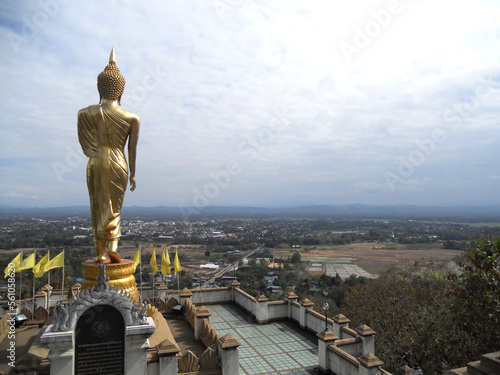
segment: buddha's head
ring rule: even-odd
[[[100,104],[102,101],[102,99],[118,100],[119,104],[124,90],[125,84],[125,80],[116,64],[116,59],[114,51],[114,48],[113,48],[110,55],[109,64],[105,68],[98,76],[97,81],[97,85],[100,96]]]

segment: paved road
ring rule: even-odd
[[[215,280],[216,278],[221,277],[226,273],[230,272],[234,272],[234,268],[238,266],[239,261],[237,261],[232,264],[220,270],[215,271],[214,275],[208,280],[204,282],[201,286],[201,288],[205,288],[207,285],[212,284]],[[243,260],[245,260],[259,249],[261,245],[254,250],[249,253],[243,257]]]

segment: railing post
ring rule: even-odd
[[[235,289],[240,287],[241,283],[237,281],[239,280],[233,279],[232,283],[231,281],[232,295],[232,300],[234,303],[235,299]]]
[[[434,375],[441,375],[445,373],[452,368],[445,362],[442,361],[437,364],[438,365],[433,366]]]
[[[168,339],[165,339],[163,342],[156,346],[158,357],[158,375],[176,375],[178,372],[178,358],[177,356],[180,351],[177,345],[173,343]]]
[[[355,330],[357,334],[359,338],[360,337],[362,341],[362,354],[375,353],[375,333],[376,333],[373,329],[366,325],[361,325],[355,329]]]
[[[149,338],[155,331],[155,326],[152,318],[148,316],[146,325],[127,326],[125,333],[126,337],[125,346],[125,369],[126,373],[141,374],[147,373],[147,352],[150,347]]]
[[[299,324],[302,329],[307,329],[307,317],[306,310],[311,309],[314,305],[314,303],[307,299],[305,299],[300,302],[300,309]]]
[[[350,320],[345,316],[343,314],[339,314],[333,317],[333,321],[332,330],[335,335],[342,339],[342,335],[341,328],[344,326],[349,327]]]
[[[185,288],[181,291],[181,292],[179,296],[180,298],[180,302],[181,306],[185,306],[185,302],[187,299],[191,299],[192,295],[193,295],[191,291],[189,289]]]
[[[220,356],[221,363],[222,375],[233,375],[239,373],[239,352],[238,348],[241,344],[230,332],[228,334],[222,337],[218,341],[218,345]]]
[[[268,323],[268,319],[269,315],[268,310],[268,298],[264,296],[266,295],[261,294],[257,299],[256,302],[256,319],[257,323],[262,324]]]
[[[358,358],[360,364],[359,369],[359,375],[380,375],[380,368],[384,363],[373,354],[372,353],[368,353]]]
[[[194,331],[194,335],[196,340],[199,340],[201,336],[202,332],[202,327],[204,319],[205,320],[209,321],[209,317],[213,314],[204,306],[200,306],[202,307],[195,309],[194,316],[194,325],[193,323]]]
[[[328,350],[328,346],[339,338],[330,331],[325,330],[317,334],[318,340],[318,348],[319,366],[321,373],[328,373],[330,369],[330,363]]]
[[[294,292],[290,292],[286,295],[286,299],[288,303],[288,319],[291,320],[292,318],[292,306],[291,302],[296,302],[298,298],[298,297]]]

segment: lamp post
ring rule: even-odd
[[[325,314],[325,331],[329,330],[328,329],[328,323],[327,318],[329,307],[329,305],[326,301],[323,306],[323,307]]]

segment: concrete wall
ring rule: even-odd
[[[310,309],[309,308],[306,312],[306,321],[307,329],[312,332],[317,333],[318,333],[325,330],[325,317],[319,313]],[[328,326],[331,327],[331,324]]]
[[[179,299],[179,291],[174,289],[170,289],[166,290],[164,286],[163,287],[159,289],[156,286],[153,292],[153,287],[150,286],[149,287],[145,287],[139,288],[138,286],[138,290],[139,294],[143,300],[146,299],[150,299],[148,300],[153,301],[153,299],[160,298],[167,300],[171,298],[173,296],[178,299]]]
[[[256,299],[245,292],[238,288],[235,288],[235,303],[242,308],[254,316],[256,315]]]
[[[268,303],[268,318],[270,321],[279,320],[284,320],[288,319],[288,302],[284,301],[271,301],[269,302]]]
[[[193,296],[191,298],[192,302],[196,305],[213,304],[227,303],[232,302],[232,288],[211,288],[209,289],[192,289]]]
[[[359,362],[354,358],[348,355],[343,354],[336,350],[332,350],[333,348],[328,350],[330,363],[329,363],[331,371],[336,374],[349,375],[359,375]]]
[[[291,302],[291,319],[297,323],[301,322],[300,321],[300,304],[296,302]]]

